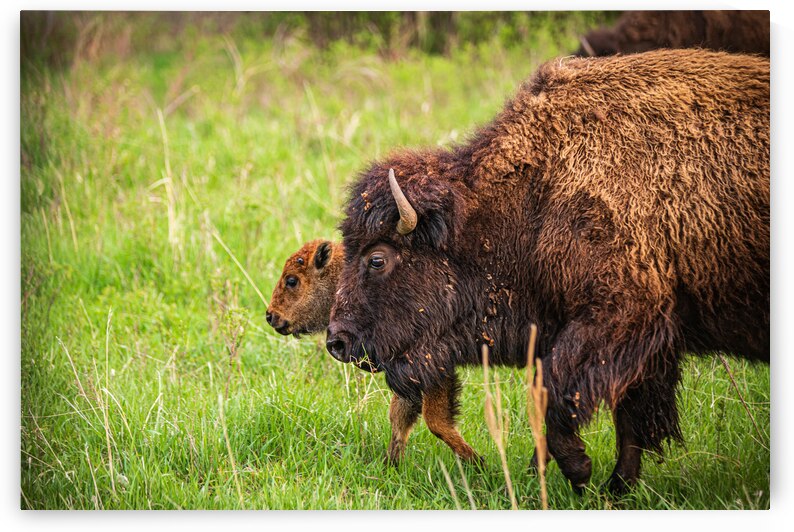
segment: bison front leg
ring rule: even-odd
[[[545,382],[549,393],[548,407],[546,417],[548,451],[557,463],[561,472],[570,482],[575,492],[582,493],[590,479],[592,471],[592,463],[585,451],[585,445],[579,435],[579,427],[590,420],[595,406],[594,398],[586,396],[586,390],[590,389],[587,372],[574,371],[575,365],[569,362],[579,360],[583,356],[582,349],[588,349],[582,338],[585,327],[580,324],[574,324],[560,334],[552,349],[551,356],[544,357],[543,362]]]
[[[454,419],[457,412],[457,395],[459,391],[457,380],[453,377],[444,381],[439,387],[423,392],[422,412],[426,423],[431,432],[443,441],[464,461],[475,462],[481,462],[480,456],[470,447],[457,430]]]
[[[549,420],[547,415],[547,441],[548,447],[563,474],[570,482],[575,492],[581,494],[590,479],[592,471],[592,463],[585,451],[585,446],[578,434],[578,427],[574,429],[569,424],[557,424]]]
[[[408,437],[420,414],[422,409],[422,403],[418,401],[414,402],[394,394],[391,401],[389,409],[389,417],[392,430],[392,434],[388,449],[387,459],[392,465],[396,465],[401,459],[404,454],[407,443]]]
[[[533,473],[537,472],[539,465],[538,453],[536,449],[530,461],[530,472]],[[545,454],[544,461],[544,467],[547,467],[549,463],[553,460],[553,457],[547,449]]]

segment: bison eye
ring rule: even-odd
[[[368,265],[370,269],[377,270],[382,270],[386,264],[386,260],[382,255],[378,254],[374,254],[369,258]]]
[[[285,279],[285,285],[289,288],[293,288],[297,286],[298,282],[298,278],[294,276],[290,276]]]

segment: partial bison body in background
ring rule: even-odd
[[[480,363],[481,345],[489,345],[491,363],[525,366],[530,323],[539,325],[538,348],[549,393],[547,424],[549,450],[575,488],[587,484],[592,464],[577,433],[602,401],[614,412],[618,457],[609,488],[619,492],[638,479],[642,450],[661,452],[664,440],[681,438],[675,400],[683,354],[725,352],[760,361],[769,361],[769,60],[760,57],[695,50],[667,50],[605,58],[555,60],[541,66],[495,119],[459,147],[400,152],[364,171],[354,186],[343,223],[345,260],[328,330],[328,350],[342,362],[369,357],[399,397],[390,408],[393,434],[389,454],[398,458],[421,408],[438,412],[431,430],[465,458],[475,456],[453,425],[457,396],[456,365]]]
[[[705,48],[722,51],[770,55],[770,23],[768,11],[626,11],[612,27],[593,30],[581,38],[582,45],[575,54],[581,56],[601,56],[642,52],[663,48]]]

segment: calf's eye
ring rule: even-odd
[[[290,276],[285,279],[285,284],[288,288],[292,288],[296,287],[298,283],[298,279],[294,276]]]

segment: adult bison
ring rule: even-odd
[[[769,61],[763,58],[697,50],[668,50],[608,58],[556,60],[542,65],[496,118],[464,144],[450,149],[401,152],[374,164],[354,184],[342,226],[345,260],[327,334],[327,348],[334,357],[347,363],[368,356],[397,395],[389,410],[393,431],[389,454],[399,458],[412,425],[422,411],[431,430],[465,459],[476,456],[453,426],[457,392],[456,365],[479,363],[482,344],[490,346],[492,363],[525,366],[529,325],[537,323],[549,405],[546,419],[549,450],[574,488],[582,488],[591,476],[591,462],[577,433],[602,401],[613,410],[619,457],[608,487],[619,493],[638,478],[642,450],[660,451],[665,439],[681,439],[675,396],[683,354],[721,352],[769,362]]]
[[[581,46],[576,54],[580,56],[600,56],[641,52],[662,48],[687,48],[700,47],[723,51],[762,54],[768,57],[770,53],[770,23],[768,11],[626,11],[612,27],[595,29],[581,38]]]

